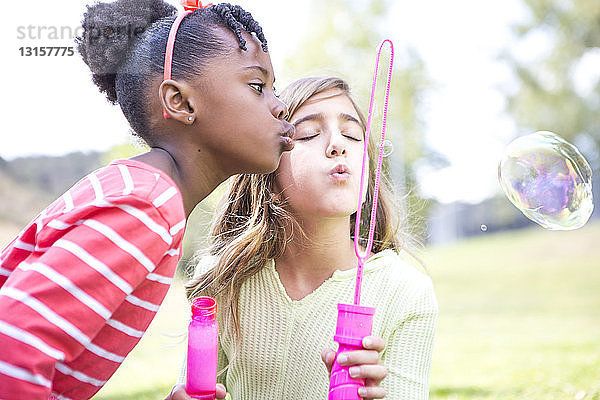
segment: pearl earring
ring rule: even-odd
[[[188,121],[192,122],[193,121],[193,117],[192,116],[188,116]]]

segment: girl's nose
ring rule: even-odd
[[[344,143],[338,138],[333,137],[330,142],[327,149],[327,156],[330,157],[338,156],[342,155],[346,155],[347,152]]]
[[[288,110],[287,105],[277,98],[275,98],[275,104],[272,110],[272,114],[278,119],[287,119],[288,117]]]

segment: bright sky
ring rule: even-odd
[[[515,136],[516,128],[509,117],[504,114],[505,102],[502,92],[512,82],[510,70],[496,60],[500,51],[511,43],[510,24],[525,16],[519,0],[507,0],[500,2],[493,2],[477,0],[459,0],[450,2],[438,0],[422,0],[417,2],[399,2],[393,11],[394,19],[398,18],[395,28],[394,37],[397,47],[405,44],[414,46],[424,60],[436,87],[426,99],[426,113],[425,118],[427,139],[430,145],[449,159],[451,166],[438,171],[425,167],[420,169],[420,186],[425,195],[446,202],[458,200],[477,202],[499,191],[497,176],[497,167],[503,148]]]
[[[420,53],[437,87],[426,99],[427,138],[434,148],[446,155],[453,165],[439,172],[421,168],[421,188],[427,194],[445,202],[457,200],[478,201],[497,191],[496,167],[501,151],[515,133],[515,125],[503,114],[504,102],[500,89],[512,84],[510,72],[495,59],[501,49],[510,45],[509,23],[525,16],[519,0],[496,2],[476,0],[428,0],[412,1],[398,1],[390,12],[389,34],[397,48],[410,45]],[[0,156],[7,159],[34,154],[57,155],[79,150],[104,150],[128,140],[128,125],[118,107],[110,105],[91,83],[89,70],[77,55],[70,57],[25,57],[20,55],[20,46],[71,46],[86,2],[74,2],[57,7],[55,2],[35,2],[35,7],[11,0],[4,14],[14,17],[1,25],[6,90],[2,101],[4,120]],[[261,24],[269,40],[275,71],[281,70],[287,53],[308,28],[309,16],[306,2],[284,2],[272,0],[236,2],[252,12]],[[64,39],[49,39],[50,27],[63,28]],[[541,43],[534,43],[521,51],[526,55]],[[366,71],[365,78],[370,79],[372,71]],[[289,21],[289,16],[293,16],[293,27]]]

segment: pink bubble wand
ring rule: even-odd
[[[353,304],[338,304],[338,318],[334,340],[340,344],[331,371],[329,394],[329,400],[360,400],[358,393],[358,388],[365,385],[364,379],[355,379],[349,376],[349,366],[340,366],[337,361],[339,353],[363,349],[362,340],[371,334],[375,308],[360,306],[363,268],[372,248],[374,235],[379,186],[384,150],[384,143],[387,118],[389,95],[393,65],[394,50],[392,40],[386,39],[379,45],[373,78],[368,118],[365,136],[361,180],[355,223],[354,246],[358,262],[354,300]],[[366,172],[368,167],[368,146],[375,100],[375,92],[377,83],[381,54],[385,43],[389,43],[390,51],[390,61],[387,79],[383,112],[380,147],[374,187],[373,200],[367,245],[365,251],[361,253],[359,243],[362,202]]]

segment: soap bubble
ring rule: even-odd
[[[487,229],[487,225],[483,224],[480,227],[480,228],[482,232],[486,232],[488,228]]]
[[[390,157],[394,150],[394,148],[393,144],[390,140],[386,139],[383,142],[383,157]],[[381,145],[381,141],[376,143],[376,148],[380,150]]]
[[[549,230],[572,230],[582,227],[588,220],[593,210],[592,189],[591,182],[592,172],[588,163],[575,147],[554,133],[542,131],[518,138],[508,145],[498,167],[498,176],[502,189],[511,202],[530,219]]]

